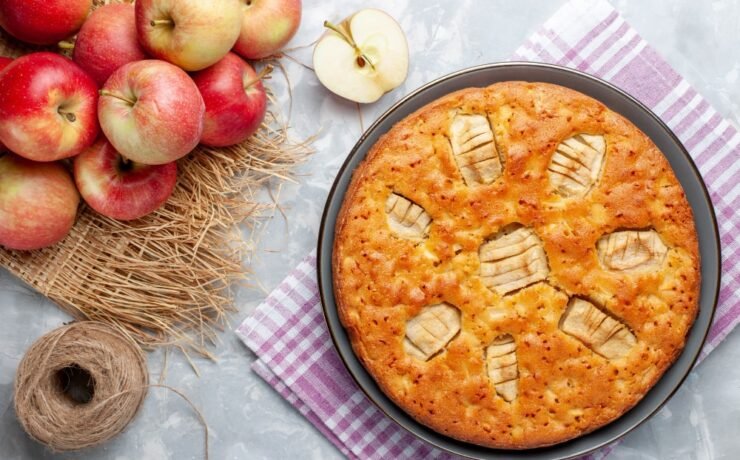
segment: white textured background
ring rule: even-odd
[[[504,60],[564,2],[560,1],[524,0],[384,0],[305,0],[302,27],[290,46],[307,45],[320,35],[324,18],[338,21],[359,8],[373,6],[384,9],[398,19],[408,36],[411,58],[409,77],[403,86],[362,111],[365,127],[404,94],[439,76],[468,66]],[[307,458],[324,459],[341,457],[331,444],[248,368],[254,356],[227,330],[217,351],[219,362],[196,361],[203,375],[198,379],[180,355],[170,359],[166,383],[184,391],[203,412],[211,429],[211,459]],[[316,155],[300,169],[300,185],[287,184],[279,190],[279,199],[286,211],[287,223],[280,214],[260,230],[261,242],[253,263],[255,282],[270,291],[315,244],[323,203],[335,174],[361,132],[355,105],[332,96],[320,86],[313,73],[285,59],[294,89],[293,123],[297,137],[319,132]],[[613,1],[629,22],[725,116],[738,125],[740,113],[740,4],[737,0]],[[735,331],[689,378],[669,404],[649,422],[628,436],[613,455],[613,459],[739,458],[740,442],[740,332]],[[0,269],[0,459],[39,459],[56,457],[24,435],[12,410],[12,382],[17,364],[34,339],[70,319],[52,304]],[[132,460],[169,458],[180,459],[203,458],[202,429],[193,413],[179,398],[160,389],[152,389],[142,411],[124,433],[106,445],[80,454],[58,456],[64,458]],[[258,290],[244,291],[238,296],[239,313],[232,318],[233,327],[247,315],[266,294]],[[160,375],[162,352],[150,354],[151,380],[156,381]],[[310,49],[292,53],[301,61],[310,64]]]

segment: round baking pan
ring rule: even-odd
[[[681,143],[666,125],[644,105],[620,89],[595,77],[574,70],[547,64],[512,62],[483,65],[459,71],[436,80],[414,91],[390,108],[366,131],[353,148],[339,172],[327,199],[320,228],[318,246],[318,283],[326,321],[336,348],[347,369],[363,392],[389,417],[416,436],[445,451],[467,457],[485,459],[561,459],[581,456],[617,440],[638,426],[659,410],[678,389],[694,365],[711,325],[719,291],[721,255],[716,217],[705,185],[693,161]],[[332,270],[332,255],[336,219],[354,170],[378,139],[396,123],[423,106],[451,92],[470,87],[484,87],[497,82],[512,80],[553,83],[579,91],[600,101],[616,112],[624,116],[649,136],[667,158],[683,188],[693,210],[701,257],[701,288],[699,313],[688,335],[684,350],[678,359],[637,405],[613,422],[588,434],[550,447],[521,450],[499,450],[473,445],[442,435],[419,423],[392,402],[381,390],[356,357],[346,333],[339,320],[333,289]]]

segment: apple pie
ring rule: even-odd
[[[484,88],[471,88],[445,96],[403,119],[379,140],[355,172],[336,223],[333,257],[334,288],[340,316],[356,354],[385,393],[416,420],[443,434],[486,447],[519,449],[550,445],[580,436],[613,421],[637,403],[679,356],[698,309],[700,258],[691,208],[665,156],[637,127],[598,101],[570,89],[545,83],[503,82]]]

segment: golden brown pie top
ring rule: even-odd
[[[692,213],[682,189],[663,154],[638,128],[594,99],[563,87],[540,83],[509,82],[455,92],[428,105],[396,124],[374,147],[356,171],[340,212],[333,255],[334,285],[340,316],[358,357],[385,392],[407,412],[436,431],[477,444],[501,448],[528,448],[561,442],[593,430],[617,418],[642,398],[680,353],[698,309],[699,257]]]

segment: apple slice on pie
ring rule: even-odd
[[[559,144],[551,159],[548,169],[548,173],[551,184],[559,194],[565,197],[577,197],[584,196],[591,188],[599,177],[606,149],[606,142],[603,136],[599,135],[579,134],[564,140]]]
[[[450,125],[450,143],[456,162],[467,185],[482,184],[489,184],[502,175],[502,167],[491,127],[487,118],[482,115],[469,115],[457,114]]]
[[[625,356],[637,341],[633,333],[622,323],[608,315],[589,302],[579,298],[572,298],[560,321],[560,330],[578,339],[598,354],[608,359],[617,359]]]
[[[487,347],[485,352],[486,358],[487,373],[497,392],[505,401],[510,402],[516,398],[518,393],[518,371],[516,351],[516,343],[511,335],[507,334],[506,335],[498,337]]]
[[[615,271],[623,271],[642,268],[647,268],[659,265],[664,259],[668,249],[655,230],[626,230],[611,233],[600,238],[597,243],[597,251],[600,262],[607,269]]]
[[[506,227],[491,239],[480,247],[479,255],[481,263],[480,272],[484,285],[502,295],[512,292],[547,278],[549,271],[547,257],[542,246],[542,242],[532,229],[515,224]]]
[[[409,320],[406,325],[406,335],[404,341],[404,349],[406,353],[419,359],[426,361],[446,347],[460,330],[461,325],[460,310],[446,303],[424,307],[419,314]]]
[[[391,193],[386,202],[386,212],[390,229],[397,236],[408,239],[415,240],[424,238],[427,234],[432,220],[428,213],[420,206],[400,195],[395,193]]]

